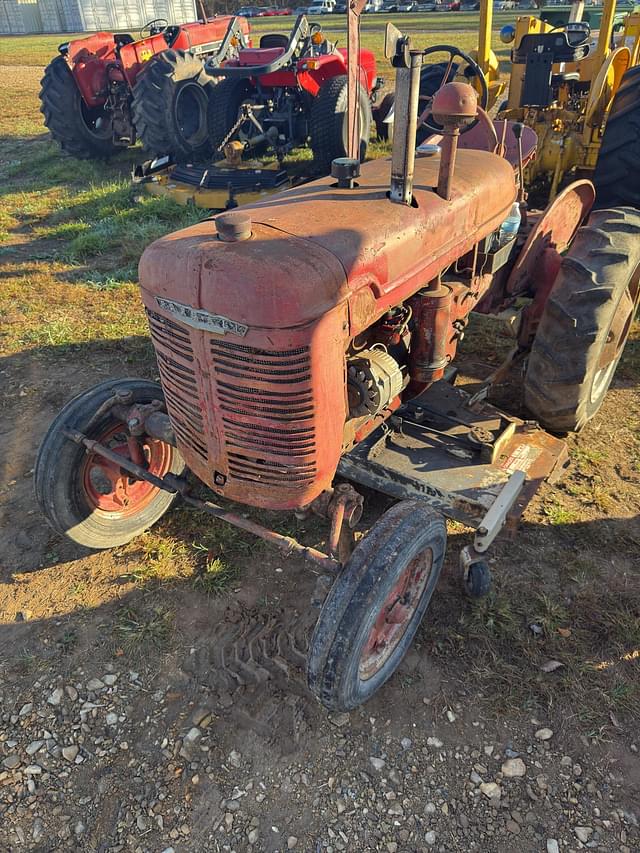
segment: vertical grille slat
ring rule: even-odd
[[[197,378],[193,365],[195,361],[188,330],[184,327],[148,309],[147,310],[150,331],[155,350],[168,413],[175,434],[179,442],[189,448],[200,457],[201,461],[208,465],[208,455],[205,436],[204,420],[201,409]]]
[[[245,482],[274,486],[302,487],[313,483],[316,472],[316,456],[313,399],[309,350],[305,346],[287,350],[266,350],[216,340],[211,343],[218,398],[227,445],[230,477]]]

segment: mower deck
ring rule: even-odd
[[[341,459],[338,473],[348,479],[399,499],[420,498],[450,518],[476,528],[475,551],[485,552],[504,524],[517,520],[542,483],[555,481],[561,474],[567,462],[567,443],[548,434],[534,424],[506,414],[483,401],[470,404],[471,396],[466,392],[442,380],[407,405]]]
[[[132,180],[134,187],[141,189],[146,194],[157,197],[168,196],[181,205],[192,204],[203,209],[220,210],[231,209],[239,205],[255,202],[272,193],[281,191],[289,184],[290,176],[277,162],[266,166],[258,161],[247,161],[231,168],[224,161],[206,166],[182,165],[172,164],[167,156],[136,166]]]

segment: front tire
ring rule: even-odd
[[[52,423],[43,440],[37,456],[34,473],[34,483],[36,498],[42,512],[55,531],[88,548],[103,549],[125,544],[159,520],[175,499],[175,495],[133,478],[66,437],[64,430],[80,431],[128,458],[126,427],[111,413],[107,412],[85,433],[94,412],[117,391],[132,391],[132,402],[142,404],[164,398],[159,383],[138,379],[125,379],[104,382],[78,395],[65,406]],[[168,473],[181,474],[186,466],[178,450],[163,442],[146,437],[141,440],[149,472],[161,477]]]
[[[214,150],[208,131],[208,112],[216,87],[212,79],[205,74],[201,61],[183,51],[168,49],[151,58],[137,80],[133,90],[132,114],[137,133],[147,151],[156,156],[169,154],[178,162],[201,161],[209,158]]]
[[[106,159],[117,151],[119,147],[114,144],[111,117],[104,107],[89,108],[84,101],[64,56],[57,56],[47,66],[42,80],[39,96],[41,103],[40,110],[44,117],[44,122],[52,137],[60,146],[63,151],[79,159]]]
[[[323,174],[330,174],[332,159],[348,156],[348,134],[347,101],[348,80],[346,75],[339,75],[324,82],[311,106],[309,120],[309,132],[311,145],[317,170]],[[359,158],[362,163],[365,158],[370,134],[372,118],[371,107],[366,87],[359,86],[360,136]]]
[[[310,643],[307,671],[308,687],[328,710],[349,710],[367,701],[394,673],[408,650],[428,606],[442,568],[446,546],[446,525],[443,517],[422,501],[406,500],[395,505],[383,515],[359,544],[335,581],[324,603]]]
[[[587,225],[580,228],[561,264],[554,286],[545,306],[529,357],[524,387],[526,404],[543,426],[556,432],[579,431],[595,415],[602,404],[629,335],[640,292],[640,212],[630,208],[594,211]]]

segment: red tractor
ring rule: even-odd
[[[566,442],[485,402],[488,389],[517,358],[525,364],[523,397],[538,422],[556,431],[579,430],[600,407],[625,344],[640,296],[640,213],[628,207],[593,211],[594,186],[584,179],[567,187],[542,214],[527,210],[520,175],[537,148],[535,133],[519,124],[491,121],[468,83],[445,83],[419,118],[441,130],[415,151],[422,54],[391,28],[388,53],[397,72],[393,157],[361,166],[354,157],[335,160],[332,175],[207,220],[160,239],[147,248],[140,262],[140,287],[158,363],[160,384],[138,379],[104,382],[72,399],[49,428],[35,466],[36,495],[53,529],[97,550],[126,543],[162,516],[176,495],[192,506],[312,561],[331,581],[308,646],[307,677],[309,688],[327,708],[349,709],[367,700],[395,671],[424,617],[442,569],[446,544],[445,515],[475,529],[474,541],[460,554],[464,587],[474,597],[489,590],[488,549],[506,522],[517,519],[542,481],[559,475],[566,457]],[[509,360],[480,386],[458,388],[454,360],[471,312],[494,313],[521,310],[517,343]],[[325,553],[193,494],[192,479],[240,507],[316,513],[331,520]],[[376,490],[397,501],[355,544],[351,531],[361,517],[363,500],[353,484]],[[480,67],[461,53],[478,76]]]
[[[104,158],[140,139],[153,155],[171,154],[175,160],[207,158],[212,152],[207,126],[207,112],[213,89],[212,78],[203,73],[203,59],[213,57],[216,62],[233,53],[238,43],[245,43],[249,28],[246,19],[223,17],[174,26],[163,19],[153,20],[144,26],[137,41],[130,34],[101,32],[60,45],[59,54],[46,68],[40,91],[41,108],[47,128],[63,150],[79,158]]]
[[[245,48],[225,64],[205,63],[205,72],[222,80],[216,89],[210,113],[209,134],[214,150],[220,154],[227,142],[238,139],[243,142],[247,151],[268,145],[281,157],[293,148],[310,142],[318,170],[328,174],[333,159],[347,155],[347,49],[338,49],[326,39],[319,24],[310,24],[304,15],[299,15],[289,37],[281,34],[269,34],[262,36],[259,48]],[[359,80],[358,99],[360,159],[364,159],[371,126],[371,105],[383,81],[377,75],[375,56],[371,51],[363,50],[358,53]]]

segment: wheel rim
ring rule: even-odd
[[[174,113],[176,124],[180,131],[185,142],[192,146],[196,146],[204,142],[207,136],[207,125],[206,121],[207,105],[207,97],[200,84],[194,81],[188,81],[177,91],[174,107]]]
[[[385,600],[372,627],[361,655],[359,665],[359,678],[364,681],[370,679],[382,670],[400,643],[415,613],[427,585],[433,565],[433,551],[429,548],[422,552],[409,562]]]
[[[111,137],[111,123],[106,110],[102,106],[96,107],[88,107],[85,103],[83,99],[80,99],[80,109],[83,122],[88,132],[97,139],[103,140]]]
[[[94,453],[89,453],[83,461],[80,478],[85,497],[92,510],[118,517],[128,517],[139,513],[151,503],[161,490],[148,482],[133,478],[119,466]],[[146,461],[147,471],[161,478],[170,471],[173,459],[173,447],[161,441],[145,437],[140,439],[139,446]],[[122,424],[117,424],[105,430],[96,440],[125,458],[131,460],[131,451],[129,442],[133,441]]]
[[[598,366],[592,382],[590,396],[591,403],[597,403],[607,391],[630,332],[636,308],[640,275],[640,265],[631,277],[628,289],[623,296],[607,333],[607,337],[601,351]]]

